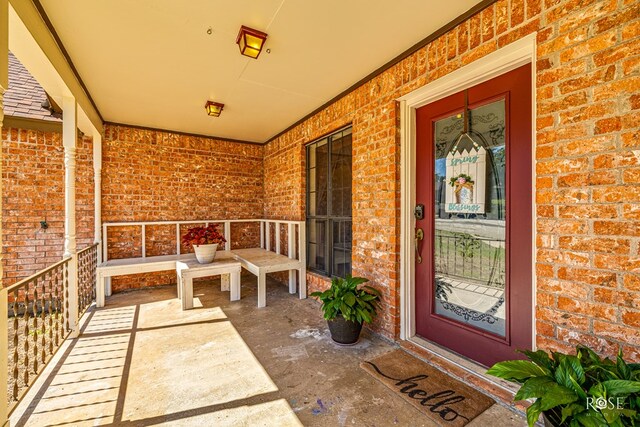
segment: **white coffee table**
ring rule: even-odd
[[[216,256],[213,262],[208,264],[200,264],[196,259],[176,261],[177,285],[178,298],[182,300],[182,309],[185,310],[193,308],[193,279],[198,278],[212,276],[221,275],[221,287],[223,291],[230,290],[230,300],[235,301],[240,299],[240,287],[241,263],[233,258],[230,254],[225,251],[219,251]]]

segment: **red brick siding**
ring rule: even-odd
[[[3,202],[2,206],[3,262],[3,285],[8,286],[60,260],[64,251],[64,153],[61,133],[12,128],[2,128]],[[94,242],[94,188],[92,154],[92,138],[79,137],[77,142],[76,163],[76,211],[77,245],[78,251]],[[41,230],[40,221],[46,220],[49,225],[47,230]]]
[[[395,99],[537,30],[538,43],[536,85],[537,106],[536,191],[537,211],[537,345],[545,349],[564,349],[577,342],[593,345],[603,354],[611,354],[621,345],[630,359],[640,361],[640,258],[638,253],[640,232],[639,148],[640,68],[640,4],[632,0],[585,1],[581,0],[500,0],[283,135],[269,142],[265,149],[265,217],[300,220],[304,218],[304,145],[346,124],[353,123],[353,273],[368,277],[384,294],[383,314],[374,327],[386,336],[398,337],[399,325],[399,117]],[[322,280],[309,273],[310,290],[322,287]]]
[[[208,138],[120,126],[106,125],[103,147],[103,183],[102,188],[103,222],[177,221],[182,220],[261,218],[263,211],[263,147]],[[120,258],[140,255],[142,247],[140,228],[127,227],[109,231],[108,248],[110,258]],[[151,227],[146,230],[147,255],[172,254],[176,251],[175,227]],[[113,291],[135,287],[175,283],[175,272],[113,278]],[[233,224],[231,229],[233,247],[257,246],[259,242],[259,224]],[[182,226],[182,233],[189,227]]]

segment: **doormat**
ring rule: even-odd
[[[464,426],[487,409],[494,403],[492,399],[442,372],[436,368],[423,362],[401,350],[395,350],[360,364],[361,367],[403,399],[441,426]]]

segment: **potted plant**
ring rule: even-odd
[[[348,276],[344,278],[333,277],[330,288],[323,292],[314,292],[309,295],[319,299],[322,303],[321,308],[327,321],[332,340],[338,344],[347,345],[355,344],[358,340],[364,322],[370,323],[375,317],[381,295],[379,291],[369,286],[359,287],[369,279]]]
[[[565,427],[636,426],[640,426],[640,364],[624,362],[622,351],[618,353],[616,360],[602,359],[593,351],[587,347],[579,345],[575,355],[552,352],[550,356],[544,350],[532,351],[521,351],[530,359],[500,362],[491,367],[487,373],[522,385],[513,400],[535,399],[534,403],[527,409],[527,420],[530,427],[536,423],[542,412],[545,426]]]
[[[184,236],[183,235],[182,242],[188,247],[193,246],[197,260],[203,264],[212,262],[215,256],[218,245],[227,242],[223,235],[219,233],[217,225],[210,225],[206,227],[201,226],[189,228]]]

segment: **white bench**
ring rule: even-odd
[[[293,258],[289,258],[261,248],[252,248],[248,249],[240,249],[231,251],[234,257],[239,261],[245,269],[257,276],[258,280],[258,307],[266,307],[266,273],[289,271],[289,291],[292,295],[296,293],[296,271],[298,271],[300,276],[299,295],[300,300],[306,298],[306,271],[300,260]]]
[[[306,298],[306,280],[305,223],[300,221],[289,221],[250,219],[248,220],[214,220],[125,223],[103,223],[103,257],[105,261],[98,266],[97,273],[96,306],[101,307],[105,306],[105,296],[111,296],[111,277],[135,274],[175,270],[179,276],[178,263],[195,259],[194,254],[180,254],[181,225],[223,224],[226,241],[225,251],[219,251],[215,258],[231,256],[241,263],[242,267],[258,277],[258,307],[266,307],[266,273],[289,271],[289,292],[293,294],[298,287],[300,300]],[[108,229],[112,227],[141,227],[142,245],[142,257],[111,260],[107,260]],[[146,229],[150,226],[176,226],[176,255],[146,256]],[[230,251],[231,243],[231,225],[235,223],[251,223],[260,222],[260,248],[241,249]],[[287,238],[288,256],[281,255],[281,227],[287,225]],[[229,275],[222,274],[222,290],[229,290]],[[271,225],[274,225],[275,251],[271,251]],[[296,271],[299,277],[299,285],[296,287]],[[203,276],[216,274],[205,274],[206,268],[200,271]],[[231,297],[236,297],[233,289]],[[182,292],[178,289],[178,296]]]

